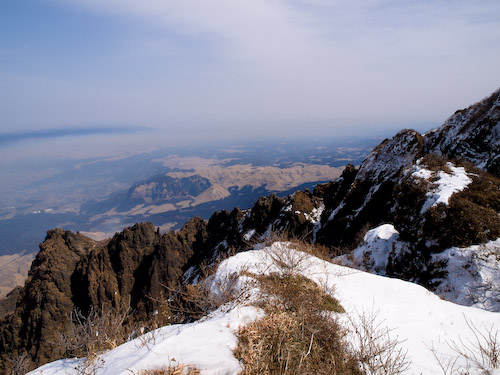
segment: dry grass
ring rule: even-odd
[[[345,311],[338,301],[313,281],[301,275],[297,274],[289,275],[290,274],[280,275],[273,273],[273,274],[262,276],[256,276],[261,290],[266,294],[277,298],[270,298],[265,302],[266,306],[269,310],[270,306],[273,310],[280,310],[309,313],[321,315],[324,311],[342,313]]]
[[[323,260],[331,262],[333,253],[329,247],[318,243],[311,243],[305,240],[311,234],[309,233],[302,237],[298,237],[292,236],[285,231],[272,230],[265,238],[261,238],[253,239],[253,241],[248,242],[248,247],[253,248],[265,246],[270,246],[276,242],[287,242],[291,244],[290,247],[298,251],[312,255]]]
[[[58,345],[61,345],[67,357],[85,357],[90,360],[97,357],[101,353],[114,348],[125,342],[129,339],[132,328],[125,324],[129,316],[129,308],[118,309],[107,306],[103,306],[98,309],[92,308],[87,315],[83,315],[81,311],[77,310],[73,311],[71,318],[71,322],[67,331],[61,332]]]
[[[460,338],[456,341],[455,340],[447,341],[448,345],[457,355],[441,355],[432,343],[428,348],[432,353],[441,370],[443,375],[467,375],[471,374],[471,369],[477,370],[472,373],[479,373],[485,375],[490,375],[497,374],[500,367],[500,334],[494,325],[489,326],[477,327],[472,321],[465,319],[466,323],[472,336],[467,340]],[[465,365],[459,364],[459,360],[465,361]]]
[[[16,356],[11,356],[9,359],[9,367],[10,365],[9,375],[22,375],[26,374],[29,370],[33,368],[33,364],[30,358],[26,352],[24,352]]]
[[[444,156],[436,154],[432,153],[434,154],[429,154],[425,155],[422,159],[421,164],[425,165],[429,170],[436,172],[440,171],[444,171],[446,173],[451,173],[451,170],[447,164],[450,160]]]
[[[407,351],[400,347],[401,341],[396,337],[391,336],[391,330],[377,319],[377,314],[373,312],[365,312],[356,316],[348,316],[351,325],[350,332],[352,338],[350,341],[353,346],[352,351],[358,360],[363,373],[367,375],[397,375],[402,374],[410,367],[410,362],[407,355]]]
[[[156,369],[152,369],[135,371],[131,371],[132,375],[199,375],[200,371],[189,365],[179,364],[171,364],[167,367]]]
[[[348,346],[344,339],[346,331],[339,323],[332,312],[343,312],[343,309],[337,301],[311,280],[300,275],[287,273],[264,276],[255,276],[263,293],[268,296],[261,304],[267,314],[264,318],[239,330],[239,345],[235,352],[236,357],[241,359],[245,367],[244,374],[360,374],[356,358],[348,351]]]
[[[239,275],[235,274],[229,275],[222,280],[217,281],[216,285],[212,285],[212,278],[221,262],[235,254],[234,250],[221,254],[209,264],[205,263],[200,265],[198,281],[194,284],[184,283],[174,289],[164,285],[171,297],[162,301],[157,301],[169,311],[172,315],[172,321],[168,323],[184,323],[197,320],[206,316],[223,305],[227,305],[228,309],[243,302],[246,298],[247,290],[238,285],[238,279]]]
[[[194,285],[190,284],[181,285],[167,302],[170,309],[174,315],[174,321],[177,323],[183,323],[197,320],[206,316],[226,303],[229,309],[233,304],[238,303],[244,296],[245,292],[239,289],[237,283],[238,279],[238,275],[229,275],[226,279],[219,282],[216,287],[217,293],[213,293],[211,284],[205,279]]]
[[[262,294],[260,305],[266,312],[266,316],[239,331],[239,345],[234,355],[241,360],[244,366],[243,375],[259,374],[300,375],[306,374],[381,375],[397,375],[402,373],[410,366],[405,351],[400,348],[400,342],[389,335],[390,330],[376,323],[376,316],[364,315],[350,326],[339,322],[339,314],[344,313],[344,309],[333,296],[334,290],[318,284],[300,274],[303,267],[307,267],[306,258],[293,256],[294,252],[284,247],[275,249],[271,256],[279,271],[268,275],[253,275],[247,272],[247,276],[253,277],[257,282]],[[352,324],[356,320],[347,318]]]

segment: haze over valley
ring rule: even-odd
[[[328,181],[339,176],[342,169],[348,163],[359,164],[379,139],[374,138],[355,138],[326,142],[286,141],[239,144],[201,145],[197,148],[175,147],[126,155],[84,158],[55,159],[35,162],[17,161],[1,165],[2,170],[0,220],[0,250],[2,254],[29,253],[37,251],[38,245],[47,230],[58,227],[109,236],[126,226],[147,219],[164,230],[180,228],[191,216],[207,217],[216,209],[250,206],[259,196],[271,193],[283,195],[300,188],[312,187],[319,182]]]

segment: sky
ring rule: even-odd
[[[500,87],[500,2],[496,0],[285,0],[1,0],[0,6],[0,132],[12,137],[32,132],[77,129],[148,129],[154,134],[165,136],[164,142],[173,143],[182,138],[197,138],[209,141],[224,138],[295,137],[364,134],[407,128],[426,130],[439,125],[456,110],[476,102]]]

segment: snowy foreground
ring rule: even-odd
[[[401,347],[407,351],[411,366],[404,374],[444,374],[435,356],[440,357],[443,363],[455,359],[458,355],[451,349],[450,344],[463,342],[472,348],[475,337],[471,325],[484,333],[493,326],[496,331],[500,328],[500,313],[490,312],[445,301],[420,286],[399,280],[371,274],[330,263],[304,253],[289,249],[287,243],[276,243],[269,247],[237,254],[222,263],[211,281],[214,287],[231,275],[243,271],[263,274],[280,271],[273,260],[277,255],[291,261],[293,272],[298,272],[331,290],[354,322],[362,315],[372,317],[378,325],[389,327],[391,337],[401,341]],[[170,364],[181,363],[195,367],[203,374],[236,374],[243,368],[231,352],[237,345],[237,329],[263,316],[263,312],[256,307],[240,305],[227,311],[219,310],[204,320],[192,324],[167,326],[156,331],[148,337],[135,339],[100,356],[96,375],[113,375],[138,374],[140,370],[145,370],[166,367]],[[79,359],[66,359],[47,364],[28,374],[33,375],[68,375],[79,374],[76,368],[84,362]],[[456,368],[466,368],[466,362],[459,357],[455,363]],[[242,288],[250,278],[241,276],[239,281]],[[468,374],[482,374],[479,370],[472,369]],[[343,320],[348,324],[345,314],[341,314]]]

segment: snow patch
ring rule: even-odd
[[[356,248],[351,255],[344,256],[339,259],[344,265],[367,271],[376,273],[381,275],[385,275],[389,255],[393,248],[399,237],[399,232],[390,224],[384,224],[369,231],[365,234],[363,243]]]
[[[245,241],[249,241],[254,235],[256,231],[257,230],[253,229],[245,233],[243,237]]]
[[[154,332],[154,337],[148,345],[144,345],[140,338],[128,342],[102,355],[97,359],[103,366],[96,371],[96,375],[128,375],[139,372],[139,370],[158,369],[175,363],[189,365],[201,370],[201,374],[225,375],[236,374],[242,370],[242,366],[234,356],[233,351],[237,346],[237,340],[236,333],[240,327],[251,323],[265,315],[262,310],[251,306],[239,306],[226,313],[217,311],[205,320],[187,324],[180,324],[163,327]],[[84,359],[71,360],[66,359],[47,364],[29,373],[29,375],[78,375],[78,366],[83,364]]]
[[[447,165],[452,173],[447,173],[443,171],[434,172],[426,169],[418,164],[416,166],[412,176],[424,179],[432,183],[433,187],[426,195],[428,198],[421,209],[421,213],[425,212],[430,208],[442,204],[448,205],[449,200],[452,195],[465,189],[472,181],[467,174],[463,167],[456,167],[449,161]]]
[[[308,221],[310,221],[313,225],[314,226],[313,231],[313,243],[316,239],[316,236],[321,227],[321,217],[324,211],[325,207],[323,203],[322,202],[318,208],[313,208],[313,209],[310,214],[306,213],[304,213],[304,215]]]
[[[262,250],[240,253],[222,263],[225,272],[232,273],[242,269],[255,274],[276,272],[276,266],[270,263],[270,253],[277,251],[287,251],[301,261],[300,273],[330,290],[335,290],[335,295],[348,314],[354,317],[363,314],[372,314],[377,323],[390,329],[391,337],[398,337],[403,350],[407,350],[412,365],[405,375],[442,375],[442,371],[429,348],[432,344],[438,354],[455,358],[456,354],[448,344],[452,341],[456,342],[473,340],[474,336],[467,324],[468,321],[478,327],[489,327],[494,326],[497,330],[500,316],[496,313],[459,305],[443,300],[419,285],[404,281],[371,274],[330,263],[297,251],[285,246],[275,244]],[[460,368],[465,368],[467,364],[461,359],[457,359],[456,365]],[[481,374],[471,369],[470,374]]]
[[[273,259],[278,255],[295,265],[294,270],[322,286],[336,297],[352,319],[367,314],[381,327],[388,327],[392,338],[397,337],[403,351],[407,351],[411,364],[405,375],[441,375],[442,371],[429,348],[433,347],[439,355],[454,359],[457,355],[450,346],[450,342],[473,342],[476,338],[469,326],[498,328],[500,314],[446,302],[421,286],[400,280],[375,275],[326,262],[311,255],[294,250],[291,243],[276,243],[269,247],[240,253],[221,262],[212,282],[222,281],[240,274],[244,270],[247,276],[239,276],[241,285],[248,283],[255,288],[255,283],[249,275],[280,272],[280,268]],[[263,311],[255,307],[238,305],[227,312],[218,310],[203,321],[182,325],[174,325],[161,328],[155,332],[156,339],[148,345],[142,345],[138,338],[102,355],[103,367],[97,370],[96,375],[125,375],[138,370],[160,368],[173,362],[194,366],[204,374],[236,375],[243,368],[232,352],[237,345],[236,331],[240,327],[264,316]],[[29,375],[77,375],[75,368],[83,360],[60,360],[33,371]],[[397,232],[389,224],[374,229],[365,237],[370,241],[390,241],[397,238]],[[466,368],[465,360],[458,358],[454,364],[459,368]],[[480,370],[471,369],[469,374],[480,374]],[[341,321],[346,321],[344,314],[340,314]]]
[[[465,248],[453,247],[433,256],[433,261],[438,262],[445,262],[445,267],[446,277],[441,280],[435,280],[441,282],[437,288],[436,293],[446,299],[464,305],[477,307],[491,311],[500,312],[500,239],[480,245],[475,245]]]

